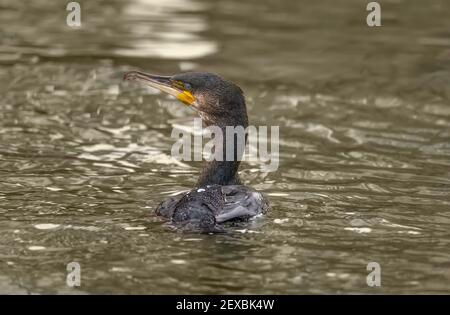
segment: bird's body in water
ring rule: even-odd
[[[242,185],[238,175],[239,164],[244,151],[247,135],[236,133],[232,134],[233,139],[227,139],[226,127],[246,129],[248,125],[248,121],[245,101],[242,90],[236,85],[214,74],[202,72],[190,72],[169,76],[160,76],[147,74],[142,72],[133,71],[125,74],[124,79],[129,80],[137,80],[174,96],[182,102],[196,110],[206,127],[213,126],[220,128],[222,132],[222,147],[216,147],[215,155],[221,158],[210,161],[205,161],[196,188],[163,201],[156,209],[156,213],[171,220],[178,227],[187,231],[208,233],[224,231],[222,224],[227,221],[244,220],[266,212],[268,208],[268,202],[262,194],[246,186]],[[232,143],[232,158],[226,154],[227,143]],[[243,147],[236,144],[244,143]]]

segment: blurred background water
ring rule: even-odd
[[[200,294],[247,293],[261,294],[312,293],[450,293],[450,18],[450,2],[443,0],[381,0],[382,27],[367,27],[366,0],[313,1],[263,0],[238,1],[180,0],[81,1],[81,28],[66,26],[66,2],[0,0],[0,293],[196,293]],[[172,99],[138,85],[121,82],[124,71],[138,69],[152,73],[171,74],[192,69],[218,73],[240,85],[245,92],[252,125],[280,125],[280,165],[277,172],[266,173],[257,165],[243,163],[240,174],[246,183],[265,193],[273,205],[269,214],[252,222],[231,228],[228,235],[192,235],[173,232],[151,213],[157,204],[169,195],[193,187],[200,167],[197,163],[179,163],[170,157],[172,127],[193,118],[192,113]],[[366,285],[366,265],[373,260],[382,266],[382,287],[372,289]],[[81,263],[81,287],[74,289],[66,285],[66,264],[72,261]]]

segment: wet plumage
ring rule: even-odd
[[[222,160],[205,161],[198,182],[197,187],[188,192],[182,193],[163,201],[156,209],[156,214],[171,220],[176,226],[185,231],[208,233],[224,232],[223,223],[235,220],[247,220],[255,216],[266,212],[268,208],[268,202],[262,194],[248,187],[241,184],[238,174],[238,169],[244,148],[237,146],[238,141],[246,142],[247,135],[234,134],[234,145],[232,154],[233,158],[227,161],[225,149],[218,153]],[[138,80],[174,96],[181,101],[195,109],[202,119],[205,126],[217,126],[222,130],[223,138],[223,148],[226,148],[226,142],[231,140],[226,137],[226,127],[248,127],[248,121],[245,100],[242,90],[236,85],[214,74],[202,72],[188,72],[168,77],[151,75],[140,72],[128,72],[124,78],[128,80]],[[235,139],[238,137],[246,137],[242,139]]]

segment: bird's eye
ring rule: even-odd
[[[189,91],[193,90],[192,89],[191,85],[188,83],[184,83],[184,88]]]

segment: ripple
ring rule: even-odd
[[[152,56],[167,59],[182,59],[186,60],[203,57],[213,54],[218,50],[217,44],[213,41],[202,38],[199,33],[208,28],[206,20],[200,15],[195,15],[192,13],[204,10],[204,6],[201,2],[175,0],[160,2],[161,1],[135,0],[127,3],[124,9],[124,13],[128,16],[133,18],[137,23],[130,24],[128,30],[131,34],[130,38],[127,42],[127,48],[117,48],[114,50],[115,54],[130,57],[147,57]],[[191,14],[187,15],[180,14],[180,8],[188,8]],[[157,23],[149,23],[148,22],[157,20]],[[148,23],[141,23],[143,19]]]
[[[41,251],[46,249],[46,247],[42,246],[29,246],[28,249],[32,251]]]

